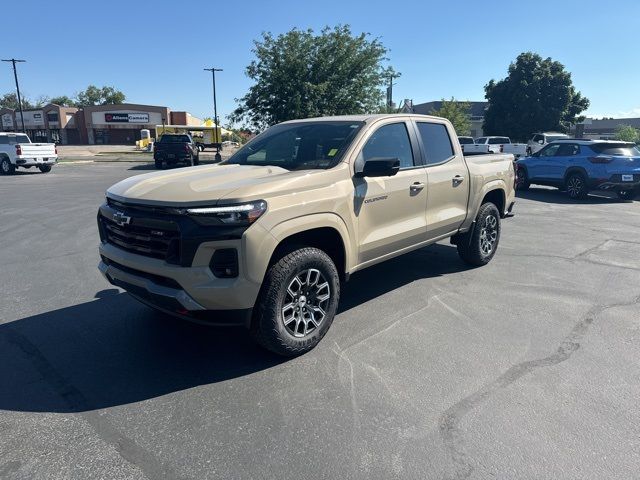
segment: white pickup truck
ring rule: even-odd
[[[0,135],[0,174],[7,175],[12,175],[17,167],[27,168],[36,167],[43,173],[51,171],[52,165],[56,164],[58,159],[57,149],[54,143],[32,143],[27,135],[23,133],[8,133],[2,132]]]
[[[464,150],[465,154],[482,153],[505,153],[512,154],[517,158],[521,156],[526,156],[527,152],[527,144],[519,144],[511,143],[510,137],[489,136],[476,138],[474,145],[466,145]]]

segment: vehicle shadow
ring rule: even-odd
[[[141,163],[130,167],[128,170],[133,171],[153,171],[157,170],[153,162],[146,163]],[[199,165],[212,165],[218,163],[213,159],[202,159],[201,157]],[[169,170],[186,167],[188,165],[182,164],[177,164],[175,165],[167,166],[164,170]]]
[[[99,292],[93,301],[32,316],[0,325],[0,410],[32,412],[80,412],[117,406],[145,400],[182,390],[244,376],[274,367],[287,360],[264,350],[255,344],[244,329],[206,327],[189,323],[153,311],[115,288]],[[343,290],[340,313],[380,295],[419,279],[450,274],[467,268],[458,258],[453,246],[435,245],[368,269],[366,274],[355,274]]]
[[[516,195],[519,198],[548,203],[563,204],[598,204],[624,203],[626,202],[618,199],[614,192],[596,192],[590,193],[586,199],[582,200],[571,199],[565,192],[556,189],[544,188],[537,188],[533,187],[526,191],[517,190]]]

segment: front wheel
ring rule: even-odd
[[[476,217],[475,226],[471,231],[461,235],[457,242],[457,248],[459,256],[467,263],[474,266],[483,266],[490,262],[496,252],[499,242],[501,230],[500,214],[497,207],[492,203],[485,203],[481,207]]]
[[[8,157],[3,157],[0,161],[0,172],[4,175],[11,175],[16,172],[15,171],[15,165],[12,164]]]
[[[522,167],[519,167],[516,172],[517,173],[516,184],[516,190],[525,191],[530,188],[530,181],[529,181],[526,169]]]
[[[52,167],[51,165],[42,165],[38,166],[39,170],[43,173],[47,173],[51,171]]]
[[[293,251],[282,257],[268,270],[256,307],[251,332],[256,341],[265,348],[277,354],[290,357],[300,355],[309,351],[317,345],[329,329],[337,310],[340,293],[340,283],[337,269],[330,257],[322,250],[310,247],[305,247]]]

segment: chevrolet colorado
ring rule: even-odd
[[[476,267],[488,263],[496,252],[501,232],[501,220],[515,205],[513,156],[497,154],[464,157],[450,121],[441,118],[403,114],[332,117],[285,122],[266,130],[221,164],[145,174],[126,179],[109,188],[98,214],[101,259],[99,268],[109,282],[122,288],[147,305],[185,319],[213,323],[246,325],[260,345],[281,355],[299,355],[314,347],[330,327],[338,306],[341,285],[352,273],[391,258],[450,237],[464,261]]]

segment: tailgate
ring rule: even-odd
[[[54,144],[23,143],[19,144],[22,152],[20,157],[33,158],[46,158],[57,157]]]

